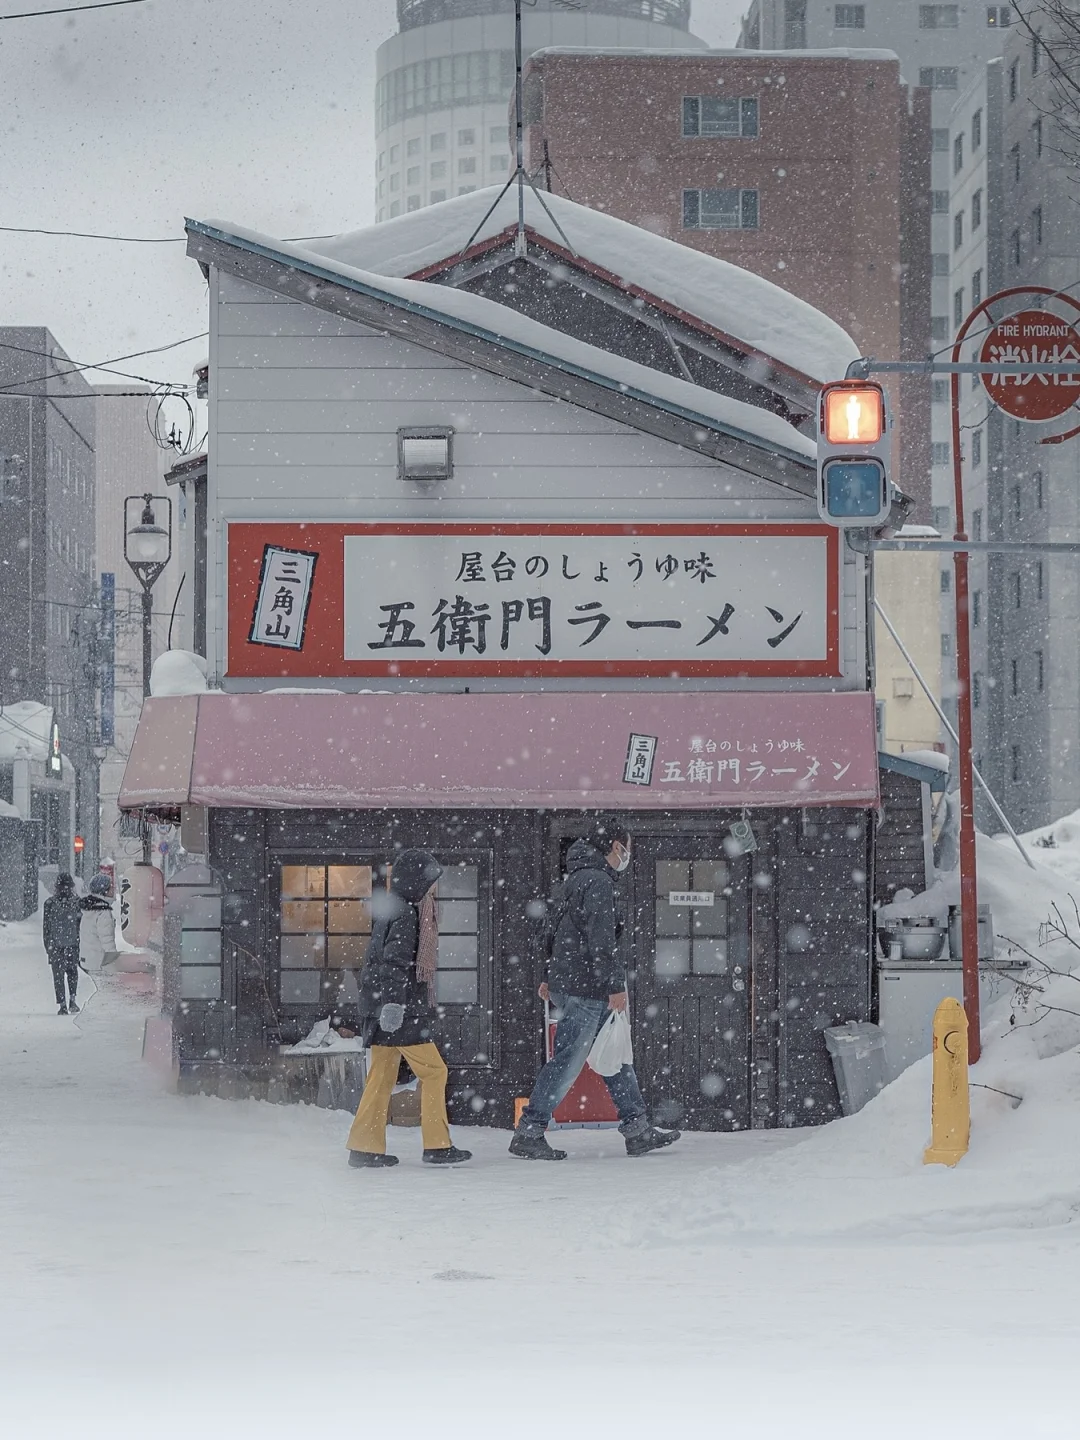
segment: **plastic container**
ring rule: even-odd
[[[825,1028],[824,1033],[826,1045],[831,1056],[843,1114],[851,1115],[861,1110],[885,1085],[885,1034],[878,1025],[868,1022],[849,1021],[840,1026]]]

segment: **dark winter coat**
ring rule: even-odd
[[[625,967],[618,950],[615,899],[615,874],[603,855],[584,838],[574,842],[567,855],[568,877],[551,902],[559,915],[555,929],[547,981],[552,992],[592,999],[604,999],[627,990]]]
[[[79,947],[82,907],[79,897],[70,891],[59,891],[44,903],[42,936],[43,943],[50,960],[59,959],[59,952],[75,950],[77,955]]]
[[[377,891],[372,900],[373,927],[359,983],[359,1006],[362,1033],[369,1044],[399,1047],[429,1042],[434,1018],[426,984],[417,978],[416,963],[419,934],[419,902],[443,872],[435,857],[420,849],[402,852],[394,862],[389,893]],[[406,1012],[400,1029],[384,1033],[377,1020],[385,1004],[401,1004]]]

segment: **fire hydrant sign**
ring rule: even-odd
[[[229,527],[230,609],[230,674],[266,674],[265,648],[274,588],[267,583],[264,556],[311,557],[313,579],[306,631],[296,651],[276,662],[271,673],[380,676],[619,675],[834,675],[839,673],[839,549],[835,529],[822,525],[749,524],[711,525],[476,524],[373,524],[293,526],[234,524]],[[238,639],[238,621],[255,610],[255,625],[243,639],[260,647],[254,654]],[[257,550],[260,576],[253,608],[245,604]]]
[[[1080,397],[1080,332],[1065,320],[1045,310],[1029,310],[1019,312],[997,323],[986,337],[979,357],[982,364],[1017,363],[1057,364],[1077,361],[1077,373],[1035,374],[986,374],[982,378],[990,398],[1005,412],[1019,420],[1037,422],[1053,419],[1071,408]]]

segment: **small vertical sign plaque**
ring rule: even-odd
[[[630,734],[626,762],[624,770],[624,783],[640,786],[651,786],[658,737],[638,734]]]

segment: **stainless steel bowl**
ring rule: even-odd
[[[901,951],[901,958],[912,960],[935,960],[940,957],[948,932],[946,926],[928,922],[928,917],[916,917],[917,923],[906,923],[880,927],[879,931],[884,951],[888,955],[892,945],[899,943]]]

